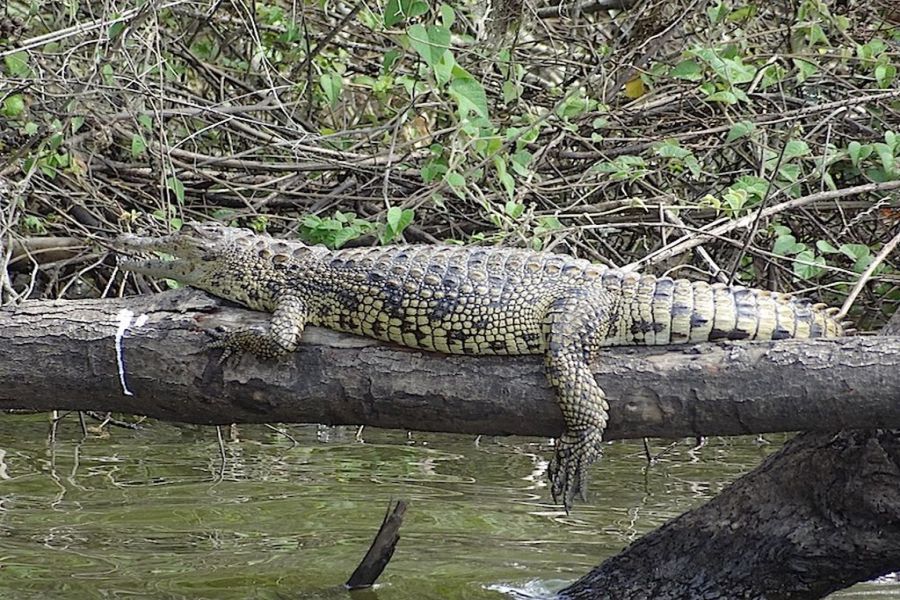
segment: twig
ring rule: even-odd
[[[875,270],[900,243],[900,232],[898,232],[882,249],[862,274],[857,282],[854,286],[838,313],[837,318],[842,318],[846,316],[857,297],[871,277]]]
[[[352,589],[366,588],[372,586],[388,564],[393,555],[396,545],[400,539],[399,532],[407,506],[407,502],[399,499],[393,507],[389,506],[382,523],[369,549],[358,566],[345,584],[347,588]]]
[[[706,229],[693,235],[685,236],[674,242],[644,257],[625,266],[623,270],[636,270],[642,265],[659,263],[693,248],[703,243],[706,239],[723,235],[737,229],[749,226],[758,218],[764,218],[792,209],[801,207],[816,202],[836,199],[853,195],[877,192],[884,192],[900,188],[900,181],[890,181],[888,182],[871,183],[825,192],[820,192],[787,201],[761,210],[761,215],[757,217],[757,211],[740,219],[730,220],[717,227]]]

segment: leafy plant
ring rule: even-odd
[[[408,208],[402,209],[398,207],[390,207],[387,212],[385,226],[380,238],[382,244],[386,244],[394,241],[401,236],[404,230],[412,223],[414,216],[414,211]]]
[[[332,217],[322,217],[315,215],[307,215],[301,221],[300,232],[303,239],[312,244],[322,244],[331,249],[339,248],[351,240],[372,232],[376,229],[376,225],[368,221],[359,218],[353,213],[336,211]]]

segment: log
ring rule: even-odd
[[[797,436],[755,470],[736,481],[708,503],[681,516],[636,541],[623,552],[611,558],[559,593],[559,600],[681,600],[685,599],[800,600],[821,598],[834,591],[900,569],[900,431],[866,430],[834,433],[805,433]]]
[[[559,593],[559,600],[663,600],[715,598],[805,600],[819,598],[855,583],[900,570],[900,430],[869,430],[801,434],[707,503],[684,514],[643,537]],[[900,311],[894,315],[882,334],[900,335]]]
[[[308,329],[298,352],[274,364],[247,355],[218,364],[216,353],[205,350],[210,330],[266,325],[268,315],[230,306],[197,290],[178,290],[155,295],[88,301],[38,301],[0,308],[0,409],[87,410],[140,414],[167,420],[207,424],[285,422],[357,425],[461,433],[557,436],[564,423],[544,377],[541,357],[467,357],[423,352],[315,328]],[[611,418],[607,438],[672,437],[877,427],[900,428],[900,338],[855,337],[832,340],[710,343],[695,346],[609,349],[600,355],[594,370],[610,398]]]

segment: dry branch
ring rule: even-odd
[[[333,424],[364,424],[381,427],[470,433],[554,436],[562,430],[562,417],[544,380],[540,357],[466,357],[420,352],[314,328],[309,329],[298,352],[275,365],[247,356],[218,366],[215,355],[202,349],[210,337],[201,330],[265,325],[269,315],[228,307],[200,292],[186,290],[149,296],[97,301],[34,302],[0,310],[0,409],[53,409],[114,411],[196,423],[266,422],[303,422]],[[832,430],[856,427],[900,427],[900,338],[858,338],[832,340],[741,343],[673,347],[612,349],[602,354],[594,371],[611,398],[610,439],[656,436],[724,435],[796,430]],[[125,394],[117,364],[116,337],[122,315],[147,316],[143,325],[122,326],[123,383],[133,395]]]

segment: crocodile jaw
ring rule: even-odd
[[[180,232],[157,238],[126,234],[119,236],[115,241],[115,246],[127,255],[119,255],[119,265],[122,269],[157,278],[174,279],[187,284],[194,284],[209,271],[209,255],[212,248],[206,247],[202,239],[186,236]],[[161,258],[146,258],[147,254],[159,253],[165,256]]]

